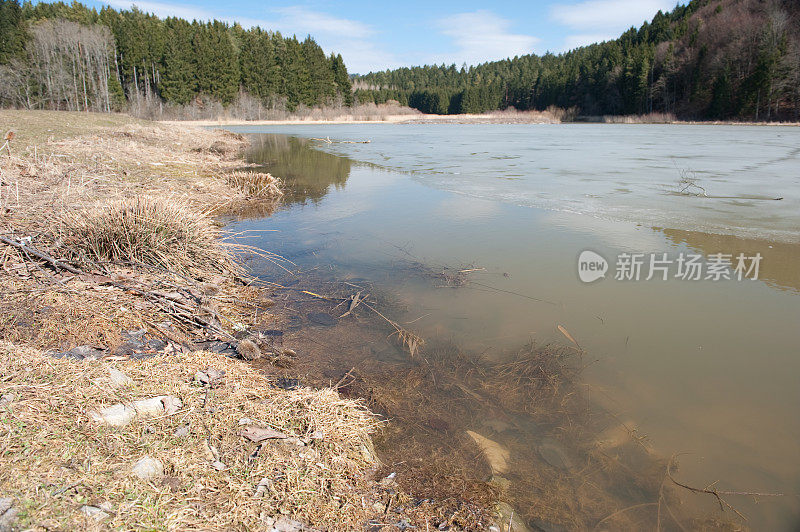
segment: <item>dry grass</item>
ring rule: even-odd
[[[232,274],[239,274],[232,256],[246,248],[223,236],[213,216],[235,209],[260,214],[271,212],[280,193],[277,180],[260,173],[249,179],[239,155],[248,142],[238,134],[155,124],[120,116],[79,113],[0,111],[0,129],[16,131],[11,156],[0,156],[0,233],[15,239],[31,239],[28,245],[75,264],[87,272],[130,278],[142,277],[146,284],[165,291],[185,286],[198,292],[198,284],[223,275],[210,315],[221,313],[222,327],[251,322],[252,304],[235,305],[251,296],[235,285]],[[118,342],[119,330],[143,326],[142,320],[163,321],[167,316],[128,293],[72,276],[51,276],[46,266],[33,264],[21,251],[0,244],[0,312],[0,340],[27,341],[38,347],[64,347],[92,343],[112,347]],[[231,184],[249,182],[252,190],[245,191]],[[153,272],[170,279],[154,279]]]
[[[228,173],[225,177],[228,183],[231,187],[240,191],[252,198],[273,198],[282,196],[279,180],[268,173],[236,171]]]
[[[220,231],[206,215],[193,211],[181,202],[145,197],[136,197],[111,202],[97,207],[87,212],[70,213],[64,217],[60,226],[64,242],[73,249],[80,249],[97,262],[109,262],[127,264],[142,264],[161,267],[169,271],[193,274],[198,277],[211,272],[225,273],[235,268],[230,253],[220,241]]]
[[[103,528],[179,530],[263,529],[267,517],[285,514],[313,526],[340,530],[358,528],[370,516],[361,497],[365,494],[366,476],[375,465],[368,436],[377,428],[375,418],[356,401],[341,399],[335,391],[304,389],[285,391],[272,388],[268,379],[244,363],[203,352],[137,361],[127,360],[89,363],[52,359],[36,351],[4,344],[0,346],[0,394],[11,399],[0,411],[4,450],[0,457],[0,491],[21,509],[20,527],[72,529]],[[113,404],[168,394],[181,398],[182,406],[177,413],[148,419],[139,417],[124,428],[110,428],[89,420],[88,412]],[[304,447],[275,440],[259,446],[240,436],[242,418],[249,418],[255,425],[274,428],[308,443]],[[146,482],[130,476],[131,465],[146,454],[164,463],[165,477]],[[192,382],[192,375],[210,366],[226,372],[224,383],[210,390]],[[115,367],[130,376],[135,383],[126,389],[112,389],[108,368]],[[110,517],[97,524],[78,510],[83,504],[107,508]],[[211,467],[212,455],[227,467],[220,472]],[[174,436],[176,429],[189,425],[189,436]],[[261,480],[267,487],[262,497],[253,497]]]

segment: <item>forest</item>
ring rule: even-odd
[[[248,29],[218,21],[202,22],[171,18],[162,19],[139,10],[91,9],[79,3],[20,3],[16,0],[0,0],[0,105],[30,109],[88,110],[105,112],[138,109],[140,114],[149,109],[167,106],[248,106],[294,111],[298,106],[349,105],[353,97],[351,82],[341,55],[327,55],[310,36],[302,41],[256,27]]]
[[[584,46],[561,54],[527,55],[472,66],[438,65],[403,68],[350,77],[340,54],[327,55],[310,35],[302,40],[258,27],[248,28],[219,21],[202,22],[171,18],[162,19],[139,10],[91,9],[79,3],[36,3],[0,0],[0,107],[133,112],[136,116],[164,117],[164,109],[205,110],[207,116],[234,108],[240,118],[260,118],[263,109],[293,112],[297,109],[395,101],[426,113],[439,114],[479,113],[512,108],[522,111],[555,107],[568,110],[568,116],[639,115],[658,113],[695,120],[800,120],[800,3],[796,0],[693,0],[628,31],[615,40]]]
[[[585,116],[669,113],[683,119],[800,120],[800,3],[796,0],[693,0],[667,13],[660,12],[638,29],[632,28],[615,40],[578,48],[562,54],[528,55],[473,66],[439,65],[395,69],[359,76],[354,81],[356,101],[379,103],[393,99],[427,113],[442,114],[477,113],[513,107],[519,110],[543,110],[551,106],[568,109]]]

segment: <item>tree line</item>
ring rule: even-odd
[[[610,115],[672,113],[683,118],[706,119],[800,119],[800,3],[795,0],[693,0],[668,13],[658,12],[651,22],[646,22],[638,29],[632,28],[615,40],[578,48],[562,54],[528,55],[472,66],[436,65],[390,70],[359,76],[354,80],[357,101],[379,103],[394,99],[424,112],[440,114],[476,113],[513,107],[519,110],[543,110],[551,106],[574,108],[582,115]]]
[[[76,3],[21,3],[17,0],[0,0],[0,104],[27,108],[107,111],[124,109],[133,101],[139,99],[177,105],[214,101],[226,105],[245,95],[268,107],[292,111],[301,106],[311,107],[335,103],[350,105],[353,97],[351,82],[341,55],[327,55],[310,36],[302,41],[256,27],[249,29],[219,21],[190,21],[172,17],[163,19],[136,9],[118,11],[108,6],[98,10]]]

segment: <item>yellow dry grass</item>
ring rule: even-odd
[[[75,530],[91,528],[182,530],[251,530],[265,527],[268,518],[286,515],[312,526],[338,530],[361,528],[370,513],[364,502],[366,476],[375,465],[369,437],[378,422],[359,402],[342,399],[333,389],[284,391],[272,388],[269,379],[242,362],[203,352],[157,357],[145,360],[104,360],[90,363],[49,357],[37,351],[0,343],[0,436],[4,443],[0,459],[0,493],[13,498],[20,511],[20,528]],[[89,412],[108,406],[161,395],[174,395],[183,402],[176,413],[148,418],[139,415],[126,427],[112,428],[90,420]],[[261,447],[241,436],[240,420],[247,418],[249,424],[276,429],[307,443],[303,446],[268,439]],[[131,466],[144,455],[162,461],[165,475],[147,482],[131,476]],[[194,373],[210,367],[226,371],[223,383],[211,389],[193,382]],[[128,388],[114,389],[109,374],[110,366],[122,371],[134,381]],[[106,509],[108,516],[98,521],[79,511],[85,505]],[[175,436],[176,430],[188,426],[188,436]],[[223,463],[226,469],[218,470],[211,466],[213,459]],[[260,497],[255,496],[259,483],[267,486]]]
[[[134,197],[101,205],[88,212],[69,213],[62,218],[60,228],[65,243],[73,249],[79,249],[88,254],[94,261],[104,263],[142,264],[161,267],[168,271],[193,274],[198,277],[209,272],[225,273],[235,268],[232,256],[220,240],[220,230],[206,214],[194,212],[182,202],[149,197]]]

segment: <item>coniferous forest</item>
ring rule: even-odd
[[[98,11],[77,3],[20,3],[16,0],[0,0],[0,104],[31,109],[56,109],[106,111],[123,110],[133,103],[185,105],[191,103],[215,102],[224,106],[243,99],[272,108],[293,110],[301,105],[309,107],[338,103],[352,103],[351,81],[340,54],[327,56],[310,36],[303,41],[259,28],[246,29],[218,21],[202,22],[172,18],[162,19],[135,9],[119,11],[106,7]]]
[[[585,116],[666,113],[685,119],[800,120],[800,3],[795,0],[694,0],[624,33],[616,40],[585,46],[562,54],[528,55],[472,66],[436,65],[349,76],[341,55],[326,55],[310,35],[303,41],[261,28],[248,29],[218,21],[202,22],[172,18],[162,19],[138,10],[90,9],[78,3],[37,3],[0,0],[0,106],[45,109],[112,111],[171,107],[215,105],[220,110],[231,105],[291,111],[303,107],[396,101],[429,114],[479,113],[498,109],[541,110],[554,106]]]
[[[511,107],[521,110],[543,110],[550,106],[573,108],[580,115],[615,115],[669,113],[688,119],[799,120],[800,116],[800,3],[796,0],[694,0],[668,13],[659,12],[652,21],[631,29],[615,40],[579,48],[563,54],[527,55],[471,67],[450,65],[403,68],[357,77],[356,99],[361,102],[395,100],[428,113],[442,114],[477,113]]]

